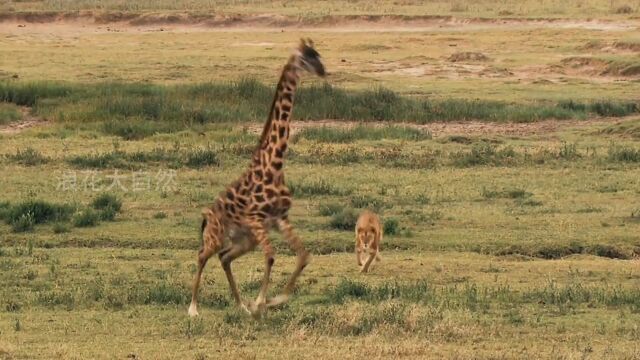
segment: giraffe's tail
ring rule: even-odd
[[[207,221],[205,217],[202,221],[201,228],[200,237],[201,235],[201,245],[204,246],[204,231],[206,227],[207,223]]]

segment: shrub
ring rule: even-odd
[[[167,214],[165,212],[161,211],[156,213],[153,216],[154,219],[163,219],[167,217]]]
[[[79,212],[75,215],[73,219],[73,223],[75,227],[90,227],[95,226],[99,223],[100,217],[100,213],[95,211],[91,209],[86,209]]]
[[[352,231],[354,230],[358,218],[358,214],[355,209],[349,208],[345,208],[339,213],[333,215],[331,219],[329,224],[331,228],[339,230]]]
[[[117,213],[117,211],[110,207],[108,207],[98,212],[100,220],[105,221],[114,221]]]
[[[398,220],[394,218],[388,218],[384,220],[383,225],[383,231],[385,235],[396,235],[400,232],[400,228]]]
[[[6,211],[5,220],[8,223],[12,223],[20,218],[24,215],[28,214],[32,217],[34,224],[39,224],[51,221],[66,221],[75,210],[75,206],[67,205],[52,204],[41,200],[29,200],[24,202],[13,205]]]
[[[115,194],[107,193],[102,193],[95,198],[92,203],[92,207],[97,210],[101,210],[110,209],[114,210],[116,212],[120,212],[122,205],[122,201],[118,199],[118,198]]]
[[[55,223],[53,227],[53,232],[56,234],[66,233],[70,231],[70,230],[67,224],[61,223]]]
[[[13,232],[25,232],[33,230],[34,226],[36,222],[33,213],[28,212],[22,214],[16,219],[11,222]]]

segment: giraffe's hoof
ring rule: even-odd
[[[287,302],[288,300],[288,295],[284,294],[282,294],[270,299],[269,300],[267,303],[267,307],[274,307],[282,304]]]
[[[251,303],[243,300],[239,305],[239,307],[243,310],[248,314],[252,315],[252,311],[250,310],[251,306]]]
[[[199,314],[197,310],[197,306],[193,303],[191,303],[190,307],[189,305],[188,313],[190,317],[197,317]]]
[[[247,302],[246,305],[246,310],[253,318],[257,320],[261,318],[265,314],[266,310],[267,307],[265,302]]]

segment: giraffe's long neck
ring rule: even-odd
[[[284,156],[287,149],[290,132],[290,121],[294,100],[294,94],[298,84],[299,80],[298,68],[295,64],[295,57],[292,57],[284,68],[276,89],[276,93],[273,102],[268,119],[264,127],[261,138],[259,147],[254,155],[253,164],[265,167],[269,167],[278,172],[282,169],[284,162]]]

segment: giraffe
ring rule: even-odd
[[[258,146],[253,153],[250,166],[241,176],[222,191],[211,207],[203,210],[202,233],[202,246],[198,254],[198,267],[192,287],[192,299],[188,312],[190,316],[197,316],[197,294],[202,273],[209,258],[217,253],[228,281],[231,293],[237,305],[256,318],[261,317],[268,307],[275,306],[287,301],[297,279],[309,261],[309,253],[295,232],[288,218],[288,212],[292,203],[291,193],[284,181],[284,158],[290,133],[290,121],[294,99],[294,94],[302,74],[307,72],[321,77],[325,77],[325,68],[311,39],[302,40],[284,67],[278,83],[268,118],[264,126]],[[265,260],[265,268],[258,296],[254,302],[242,300],[231,270],[232,261],[252,250],[258,245],[262,248]],[[274,251],[267,236],[268,232],[275,227],[280,231],[296,254],[296,266],[281,294],[267,301],[267,294],[271,272],[274,262]],[[225,238],[230,240],[225,247]]]

